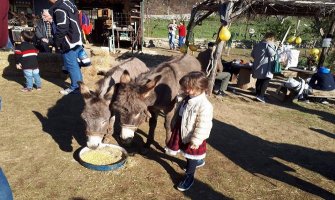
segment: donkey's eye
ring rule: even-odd
[[[100,123],[103,125],[105,125],[106,124],[108,120],[105,120]]]

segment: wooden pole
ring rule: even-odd
[[[327,52],[328,54],[329,48],[327,47],[323,47],[322,50],[319,60],[318,66],[316,67],[321,68],[319,67],[323,66],[326,56]],[[331,27],[329,30],[328,35],[327,33],[326,37],[329,35],[333,36],[332,37],[334,36],[335,28],[335,18],[334,16],[333,21]]]

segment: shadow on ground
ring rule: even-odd
[[[335,180],[335,153],[316,150],[300,146],[290,144],[270,142],[250,134],[249,133],[234,126],[226,124],[220,121],[214,120],[212,134],[208,142],[211,146],[219,151],[230,160],[245,170],[255,175],[259,174],[285,183],[309,193],[316,195],[324,199],[334,199],[335,195],[325,189],[321,188],[315,184],[299,178],[290,173],[295,171],[294,169],[277,160],[283,160],[319,174],[330,180]]]
[[[324,130],[323,129],[310,127],[310,130],[312,130],[328,137],[331,139],[335,139],[335,134],[333,133],[328,132]]]
[[[62,73],[62,68],[63,62],[60,54],[59,54],[42,53],[38,55],[38,58],[40,73],[41,78],[58,86],[64,88],[68,87],[68,83],[64,83],[67,78],[67,76],[66,75]],[[23,75],[23,71],[21,70],[16,69],[15,59],[15,55],[13,54],[9,54],[8,57],[8,61],[9,65],[4,68],[2,73],[2,77],[9,81],[13,81],[16,82],[24,87],[25,85],[25,80]],[[43,86],[43,79],[42,81],[42,88]]]
[[[72,139],[74,139],[82,146],[86,145],[86,141],[85,128],[84,123],[80,115],[82,112],[84,106],[84,102],[81,95],[77,94],[70,94],[63,97],[56,102],[55,106],[49,108],[46,116],[44,116],[40,113],[36,111],[32,111],[40,121],[42,125],[43,131],[51,135],[54,140],[59,146],[62,151],[69,152],[73,151],[72,143]]]
[[[152,148],[145,154],[141,153],[141,155],[147,159],[152,160],[156,162],[169,174],[170,178],[173,183],[172,187],[176,188],[177,184],[183,179],[184,174],[178,172],[172,167],[171,163],[176,163],[181,169],[185,168],[186,162],[185,160],[182,160],[176,157],[165,154],[164,148],[158,143],[155,141],[151,144],[156,148]],[[221,193],[215,190],[209,185],[204,183],[200,180],[196,179],[191,189],[185,192],[184,191],[185,196],[189,197],[194,200],[201,200],[205,199],[218,200],[227,200],[232,198],[227,197]],[[141,150],[145,144],[143,138],[147,138],[147,134],[141,130],[139,128],[136,132],[132,145],[124,147],[132,156],[137,153],[141,152]]]

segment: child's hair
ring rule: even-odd
[[[21,35],[24,41],[28,42],[32,42],[34,37],[34,33],[30,31],[25,31],[24,29],[21,33]]]
[[[193,71],[189,73],[181,78],[179,82],[182,88],[190,88],[201,91],[206,91],[208,88],[209,82],[204,72],[198,71]]]
[[[275,38],[275,33],[271,32],[267,32],[264,37],[264,39]]]

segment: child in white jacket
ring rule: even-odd
[[[172,134],[165,150],[167,154],[175,155],[179,152],[182,152],[187,161],[186,170],[186,174],[183,181],[178,184],[177,189],[181,191],[188,190],[194,183],[195,168],[205,165],[204,159],[206,155],[206,139],[209,137],[212,126],[213,112],[212,104],[208,100],[205,93],[208,87],[208,80],[204,73],[196,71],[197,72],[191,72],[182,78],[179,82],[183,91],[184,91],[187,96],[181,103],[176,111],[176,117],[172,127]]]

